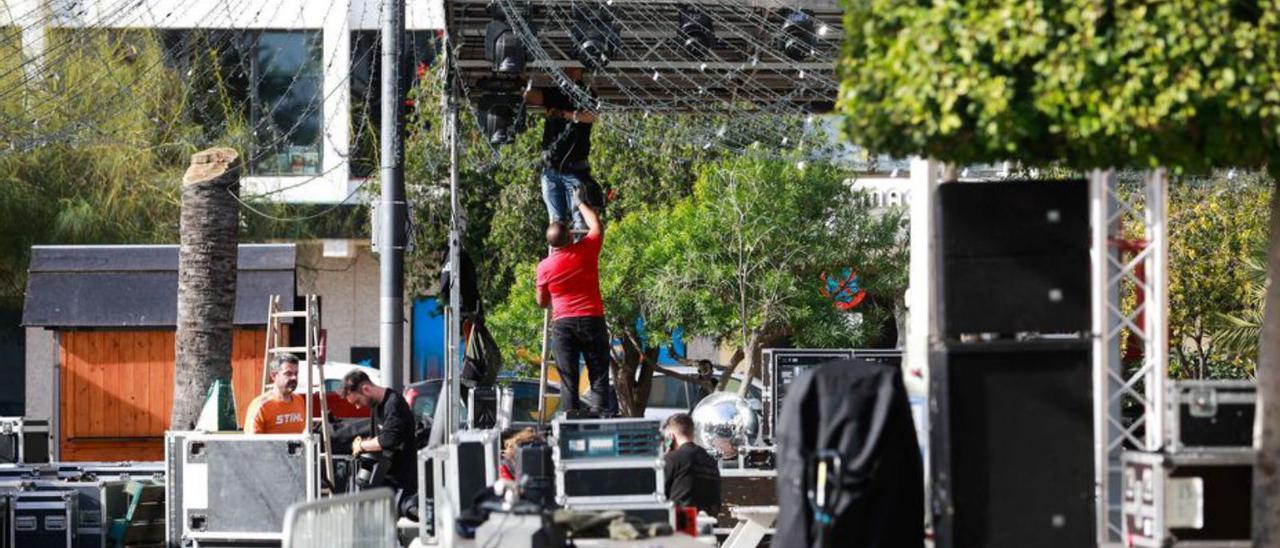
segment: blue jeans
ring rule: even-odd
[[[572,229],[583,230],[587,228],[581,213],[578,209],[578,201],[575,195],[576,189],[584,182],[578,174],[558,171],[553,169],[544,167],[541,175],[542,193],[548,212],[549,222],[561,221]]]

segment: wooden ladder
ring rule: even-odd
[[[329,413],[324,382],[324,365],[319,359],[319,351],[321,327],[318,298],[315,294],[305,296],[303,311],[286,311],[281,308],[279,295],[270,295],[262,385],[263,393],[269,388],[271,382],[269,373],[271,361],[279,354],[303,354],[305,371],[301,371],[305,384],[304,390],[306,415],[313,425],[318,424],[321,432],[321,448],[318,456],[329,481],[335,481],[332,447],[331,442],[332,432],[328,421]],[[305,318],[305,346],[296,347],[288,346],[287,333],[283,326],[297,318]],[[314,417],[313,398],[320,403],[320,417]]]

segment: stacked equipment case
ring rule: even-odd
[[[661,425],[657,420],[629,419],[607,419],[555,420],[552,425],[555,442],[552,447],[555,470],[556,501],[569,510],[590,511],[618,510],[647,523],[661,521],[675,525],[674,506],[666,500],[663,460],[661,454]]]
[[[1164,452],[1128,451],[1122,455],[1122,519],[1125,537],[1133,547],[1160,548],[1185,546],[1250,547],[1252,482],[1254,455],[1252,447],[1252,430],[1256,405],[1256,388],[1252,381],[1177,381],[1169,383],[1169,406],[1166,419],[1168,446]]]

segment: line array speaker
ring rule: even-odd
[[[1026,332],[1059,333],[1086,331],[1090,328],[1090,245],[1087,183],[1083,180],[1015,181],[981,183],[947,183],[939,186],[938,222],[941,274],[940,291],[942,330],[946,338],[955,339],[962,333],[1009,333]]]
[[[1091,344],[1086,338],[1013,342],[949,343],[933,356],[930,382],[932,501],[938,547],[1076,547],[1094,544]]]

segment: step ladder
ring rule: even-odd
[[[332,432],[328,421],[329,415],[324,384],[324,368],[319,359],[321,324],[318,297],[313,294],[305,296],[303,310],[295,311],[281,310],[280,295],[270,295],[268,321],[261,391],[265,392],[270,386],[269,364],[279,354],[302,354],[307,368],[303,372],[306,415],[313,426],[318,424],[321,434],[321,447],[318,455],[327,477],[333,482],[335,478],[331,440]],[[288,337],[284,326],[298,318],[305,318],[305,344],[298,347],[288,346]],[[320,403],[320,417],[314,417],[314,400]],[[332,489],[321,489],[322,495],[332,495]]]

